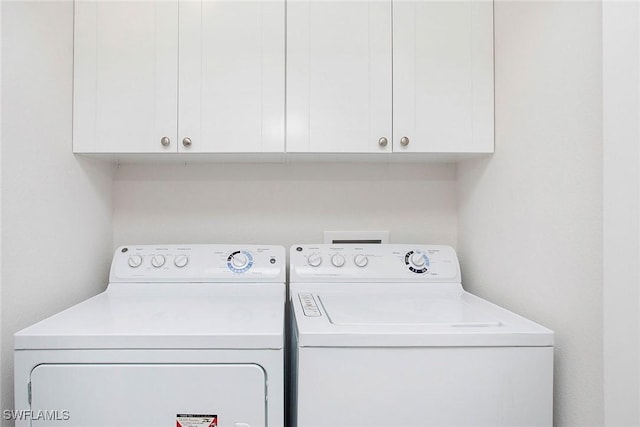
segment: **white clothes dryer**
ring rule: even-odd
[[[326,245],[294,245],[290,252],[291,355],[290,359],[291,379],[290,389],[291,423],[293,427],[321,427],[528,426],[552,426],[553,366],[553,335],[552,331],[466,292],[462,287],[460,269],[455,250],[446,246],[408,245]]]
[[[283,247],[255,245],[134,245],[117,248],[112,262],[109,284],[105,292],[23,330],[15,334],[15,394],[17,426],[114,427],[148,427],[171,426],[194,427],[259,427],[284,426],[284,355],[285,251]]]

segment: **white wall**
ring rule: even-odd
[[[496,1],[495,6],[496,153],[490,158],[463,162],[458,169],[459,188],[458,241],[464,280],[468,289],[553,329],[556,334],[554,426],[597,426],[603,424],[602,237],[602,109],[601,2],[526,2]]]
[[[0,130],[0,367],[2,366],[2,133]],[[2,373],[0,368],[0,410],[5,407],[1,404],[4,402],[2,391],[3,389],[2,382]],[[0,43],[0,83],[2,80],[2,43]],[[2,3],[0,0],[0,38],[2,34]],[[0,102],[0,125],[2,122],[2,102]],[[0,99],[2,99],[2,84],[0,84]]]
[[[605,425],[610,426],[640,426],[640,235],[640,18],[640,8],[636,2],[605,1],[603,5],[603,82],[604,148],[603,152],[604,228],[604,385]]]
[[[2,2],[2,120],[1,124],[2,236],[2,303],[1,310],[2,332],[2,410],[13,407],[12,336],[14,332],[98,292],[105,287],[112,247],[112,204],[111,200],[112,170],[110,166],[74,157],[71,152],[72,59],[73,3],[43,2]]]
[[[556,330],[557,345],[555,423],[559,426],[598,425],[603,424],[602,331],[602,194],[601,26],[599,2],[496,2],[496,155],[462,163],[457,169],[452,165],[372,164],[292,164],[153,166],[120,166],[112,184],[110,167],[71,155],[72,4],[45,2],[2,2],[2,124],[1,175],[2,285],[1,314],[2,352],[2,409],[12,407],[12,334],[17,330],[104,289],[112,246],[134,242],[271,242],[284,245],[321,240],[323,229],[390,229],[392,241],[457,244],[462,258],[465,284],[471,290]],[[630,304],[638,303],[637,287]],[[616,306],[610,305],[605,311],[615,314]]]
[[[3,392],[3,385],[1,380],[2,354],[2,344],[3,340],[2,327],[2,297],[2,246],[1,242],[2,238],[2,164],[2,133],[0,130],[0,409],[3,409],[3,398],[2,400]],[[0,82],[2,81],[2,47],[0,41]],[[0,38],[2,33],[2,14],[3,2],[0,1]],[[2,122],[2,107],[0,102],[0,127]],[[2,99],[2,86],[0,83],[0,100]]]
[[[332,164],[295,163],[291,164],[229,164],[174,166],[119,166],[114,183],[114,245],[135,243],[218,242],[261,242],[288,246],[296,243],[321,242],[323,230],[390,230],[392,242],[429,242],[456,245],[456,166],[443,164]]]

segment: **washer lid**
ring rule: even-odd
[[[417,326],[444,325],[460,327],[484,327],[491,326],[496,327],[501,325],[501,321],[493,315],[463,299],[434,295],[427,298],[410,295],[396,295],[392,297],[373,295],[319,294],[318,299],[325,309],[329,322],[335,325],[358,326]]]
[[[127,291],[111,289],[25,329],[15,334],[15,349],[217,349],[283,349],[284,302],[285,294],[285,284],[219,284],[213,287],[205,284],[181,284],[176,287],[169,285],[135,284],[127,287]]]
[[[320,291],[310,292],[300,291],[293,296],[299,301],[294,303],[299,346],[360,347],[373,346],[406,347],[439,346],[553,346],[553,332],[528,320],[457,288],[446,290],[421,290],[394,292],[392,288],[382,289],[378,288],[363,292]]]

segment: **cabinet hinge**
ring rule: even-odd
[[[30,381],[28,384],[28,403],[31,404],[32,402],[32,385]]]

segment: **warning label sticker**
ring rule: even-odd
[[[176,414],[176,427],[218,427],[218,416],[209,414]]]

